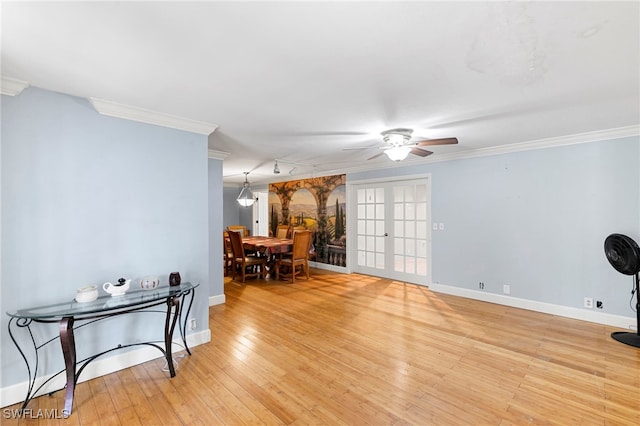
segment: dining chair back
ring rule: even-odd
[[[312,232],[308,230],[294,231],[293,238],[293,247],[289,257],[288,253],[276,261],[276,279],[280,279],[280,276],[286,278],[290,277],[293,283],[296,277],[304,272],[307,280],[310,278],[309,263],[308,264],[309,252],[311,241]],[[281,270],[286,270],[287,272],[281,272]]]
[[[288,238],[289,234],[289,226],[287,225],[278,225],[276,231],[276,233],[275,237],[284,239]]]
[[[304,226],[298,225],[294,226],[291,226],[290,229],[290,237],[288,238],[293,238],[293,234],[296,232],[300,231],[304,231],[307,230]]]
[[[240,232],[242,233],[241,237],[247,237],[249,236],[249,232],[245,225],[230,225],[228,227],[227,225],[227,230],[233,231]]]
[[[234,263],[233,259],[234,259],[231,243],[228,232],[224,231],[223,234],[223,238],[224,252],[223,256],[224,266],[224,276],[228,276],[230,272],[232,272],[233,267]]]
[[[228,230],[229,237],[233,254],[233,272],[232,279],[235,279],[237,273],[240,273],[242,282],[243,284],[247,277],[256,277],[263,278],[266,270],[266,257],[262,257],[255,255],[247,255],[244,250],[241,233],[236,231]]]

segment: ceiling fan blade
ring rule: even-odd
[[[379,153],[367,159],[367,160],[371,160],[379,157],[384,154],[384,151],[383,151]]]
[[[371,149],[378,148],[378,146],[363,146],[359,147],[347,147],[342,149],[343,151],[356,150]]]
[[[453,137],[454,138],[447,138],[433,139],[417,141],[415,143],[416,146],[426,146],[441,145],[454,144],[458,144],[458,142],[457,138]]]
[[[431,151],[425,150],[418,148],[412,148],[411,153],[418,156],[425,157],[432,154],[434,153]]]

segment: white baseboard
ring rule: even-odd
[[[440,284],[432,284],[428,287],[435,292],[453,295],[508,306],[570,318],[616,327],[626,330],[630,330],[635,329],[637,320],[635,318],[616,315],[590,310],[557,305],[509,296],[485,292]]]
[[[310,267],[314,267],[315,268],[324,270],[328,270],[332,272],[343,273],[348,273],[347,268],[329,264],[318,262],[310,261],[309,263]]]
[[[220,304],[224,304],[226,301],[226,296],[223,294],[219,295],[211,296],[209,298],[209,306],[219,305]]]
[[[137,365],[155,359],[162,357],[162,353],[158,349],[147,346],[141,346],[140,348],[108,357],[97,359],[89,364],[82,372],[79,382],[83,382],[89,380]],[[23,401],[28,389],[28,381],[16,384],[0,389],[0,407],[5,407]],[[187,343],[190,349],[211,341],[211,335],[210,328],[199,332],[187,335]],[[58,375],[39,391],[39,395],[43,395],[47,393],[61,389],[65,386],[66,380],[64,373]],[[172,348],[172,352],[176,354],[184,349],[175,339]],[[48,375],[37,379],[34,389],[52,376]],[[174,357],[174,361],[177,372],[179,375],[179,360]]]

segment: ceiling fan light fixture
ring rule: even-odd
[[[390,134],[385,137],[386,142],[395,146],[398,146],[404,144],[407,140],[408,139],[405,135],[399,134]]]
[[[405,159],[411,151],[413,147],[407,146],[395,146],[385,150],[384,153],[393,161],[401,161]]]
[[[255,197],[250,187],[250,185],[247,179],[248,172],[244,172],[245,176],[245,182],[243,183],[243,187],[240,193],[237,198],[237,202],[242,206],[247,207],[252,206],[255,201]]]

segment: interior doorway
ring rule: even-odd
[[[352,215],[355,227],[355,242],[351,258],[354,272],[404,281],[427,286],[431,281],[431,198],[430,177],[420,179],[386,182],[365,183],[352,186]]]
[[[268,192],[254,192],[254,196],[258,199],[253,205],[253,235],[264,236],[269,236],[269,229],[268,206]]]

